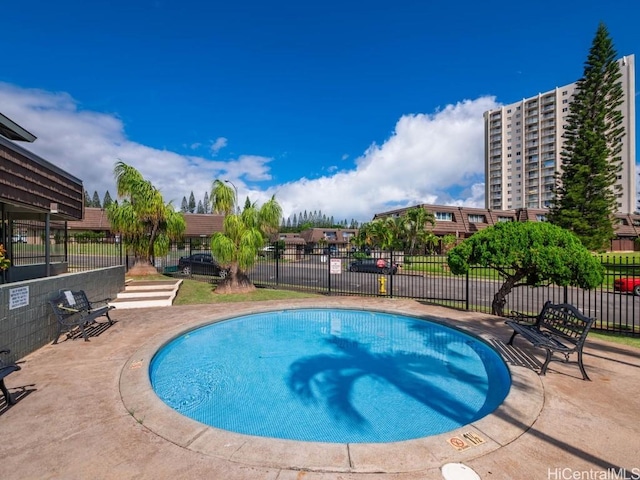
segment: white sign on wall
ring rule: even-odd
[[[331,258],[330,261],[330,274],[341,274],[342,272],[342,263],[340,258]]]
[[[9,289],[9,310],[29,305],[29,289],[28,285],[23,287]]]

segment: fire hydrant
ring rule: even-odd
[[[386,284],[387,280],[386,277],[382,276],[381,275],[378,279],[379,285],[379,294],[382,295],[386,295],[387,291],[386,290]]]

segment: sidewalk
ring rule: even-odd
[[[134,376],[144,380],[149,359],[145,355],[170,335],[201,323],[259,311],[298,307],[366,308],[446,319],[451,325],[482,333],[487,338],[505,342],[511,333],[500,318],[425,305],[412,300],[332,297],[287,301],[113,310],[114,325],[100,332],[88,342],[69,340],[42,348],[20,361],[22,368],[5,379],[18,402],[10,408],[0,402],[0,462],[3,479],[202,479],[409,480],[442,478],[440,467],[447,462],[461,462],[473,469],[483,479],[603,478],[596,475],[608,469],[626,469],[628,478],[640,478],[640,462],[637,458],[640,429],[640,399],[637,382],[640,377],[640,350],[589,338],[585,347],[585,366],[593,382],[582,381],[578,366],[552,362],[546,377],[539,377],[524,366],[511,366],[517,389],[531,396],[512,402],[478,430],[488,443],[459,452],[440,439],[427,448],[428,443],[403,443],[347,446],[346,467],[316,464],[315,455],[327,456],[333,447],[291,441],[291,451],[296,451],[301,463],[284,467],[278,458],[260,457],[261,451],[269,451],[277,441],[255,437],[236,444],[237,438],[205,431],[193,438],[190,421],[176,424],[173,417],[148,407],[158,399],[141,381],[130,381]],[[527,425],[522,414],[540,393],[540,408]],[[541,359],[541,354],[522,342],[522,350]],[[383,465],[385,469],[371,470],[364,459]],[[591,476],[571,477],[575,472],[594,472]],[[520,432],[501,444],[508,432]]]

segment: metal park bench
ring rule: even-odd
[[[568,363],[571,353],[577,353],[578,364],[583,376],[583,380],[590,380],[583,365],[582,352],[587,335],[595,319],[586,316],[573,306],[568,304],[554,304],[547,300],[538,316],[524,314],[517,312],[512,312],[510,318],[505,323],[511,327],[514,331],[507,345],[513,345],[513,340],[518,333],[533,345],[546,350],[546,359],[540,370],[540,375],[545,375],[549,362],[559,359],[552,357],[556,352],[564,355],[564,361]]]
[[[0,390],[4,395],[7,405],[11,405],[15,403],[15,402],[5,385],[4,380],[5,377],[10,374],[21,369],[22,368],[14,363],[5,363],[0,356]],[[10,350],[6,349],[4,350],[0,350],[0,354],[6,354],[10,353]]]
[[[59,338],[63,331],[67,331],[67,338],[71,337],[76,330],[79,329],[85,341],[89,341],[85,328],[95,322],[98,317],[105,316],[108,320],[110,325],[114,324],[109,315],[109,311],[116,307],[107,304],[109,299],[94,302],[90,302],[83,290],[75,291],[66,290],[61,292],[49,301],[58,323],[58,332],[55,340],[53,344],[57,343]]]

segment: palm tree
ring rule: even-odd
[[[217,179],[213,182],[210,198],[214,212],[225,214],[222,233],[218,232],[213,235],[211,241],[211,251],[218,261],[224,266],[229,267],[229,275],[219,283],[216,289],[216,293],[238,293],[256,289],[245,272],[255,264],[258,252],[268,237],[277,232],[282,214],[282,209],[273,196],[259,208],[253,203],[247,200],[241,213],[234,213],[236,202],[235,190],[227,185],[222,181]]]
[[[155,256],[166,255],[169,249],[170,240],[176,240],[182,237],[186,227],[185,220],[180,213],[175,212],[171,203],[165,204],[161,193],[133,167],[119,161],[114,168],[118,196],[123,198],[122,203],[114,202],[107,207],[107,214],[113,231],[121,234],[123,243],[135,256],[134,266],[128,272],[133,275],[148,275],[158,273],[153,264]]]
[[[405,227],[405,232],[410,245],[409,248],[410,255],[415,255],[415,248],[417,244],[426,243],[429,233],[426,228],[428,224],[435,225],[435,218],[432,212],[427,211],[422,207],[415,207],[408,210],[403,218],[403,223]]]

